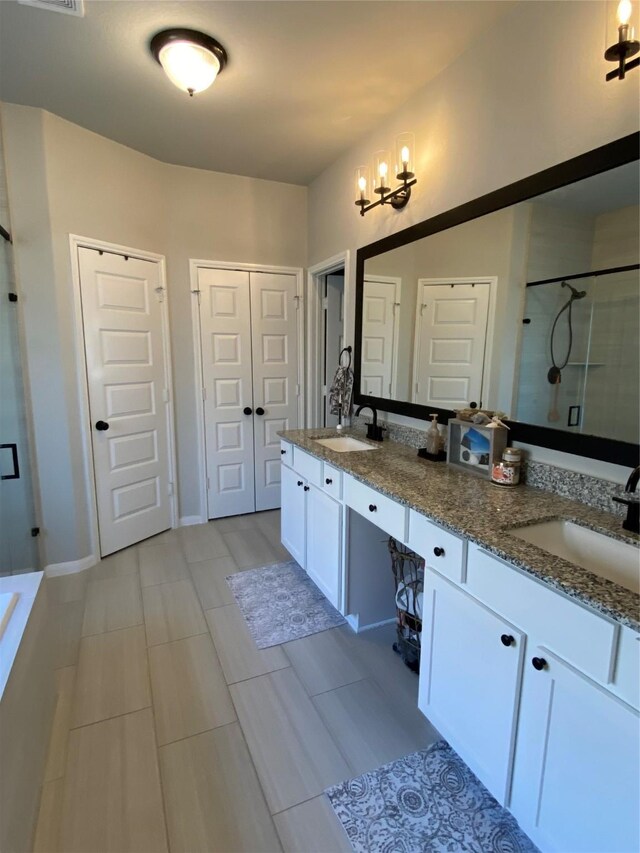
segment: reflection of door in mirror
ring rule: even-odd
[[[399,336],[398,332],[401,282],[399,278],[376,276],[367,276],[364,282],[363,303],[361,375],[361,389],[364,394],[379,397],[395,398],[397,378],[398,344]]]
[[[416,324],[413,390],[413,402],[440,408],[451,409],[464,407],[473,402],[482,405],[484,385],[485,350],[490,292],[490,281],[474,281],[419,279]]]
[[[333,427],[338,424],[338,416],[330,412],[330,400],[328,390],[339,363],[340,353],[344,345],[343,327],[344,321],[344,271],[339,273],[327,275],[325,285],[325,295],[323,304],[325,320],[325,336],[324,355],[325,359],[324,372],[325,377],[324,386],[324,426]]]

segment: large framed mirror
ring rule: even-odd
[[[638,465],[640,426],[640,134],[636,133],[432,218],[360,249],[357,253],[354,402],[372,405],[380,410],[425,419],[435,411],[443,423],[471,402],[507,414],[511,439],[628,466]]]

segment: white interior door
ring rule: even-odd
[[[280,445],[279,430],[294,429],[298,427],[298,386],[297,280],[295,275],[251,272],[251,321],[253,348],[254,437],[255,465],[255,507],[257,511],[280,507]]]
[[[169,399],[161,304],[164,294],[161,284],[159,263],[80,247],[78,253],[97,503],[101,556],[106,555],[161,532],[171,526],[168,423],[167,410]]]
[[[200,310],[207,482],[208,518],[215,518],[255,511],[254,470],[254,430],[252,378],[252,353],[249,273],[244,271],[198,268],[198,286],[200,293]]]
[[[325,418],[324,425],[329,427],[336,426],[338,422],[338,416],[330,413],[329,396],[329,389],[339,363],[339,356],[344,344],[343,328],[344,316],[344,275],[326,275],[326,293],[324,307],[325,315],[325,360],[324,371],[325,375],[323,404],[325,412]]]
[[[490,290],[490,284],[486,282],[471,284],[429,284],[419,281],[416,323],[416,343],[413,402],[446,409],[463,407],[474,401],[480,405],[482,400],[486,337]]]
[[[364,279],[363,304],[361,371],[361,386],[363,394],[379,397],[395,397],[395,373],[397,358],[398,334],[398,312],[400,301],[400,280],[382,280]]]

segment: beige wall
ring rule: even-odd
[[[637,130],[639,117],[637,79],[605,82],[603,5],[595,2],[552,0],[544,3],[518,3],[450,67],[317,178],[309,188],[309,264],[316,264],[348,248],[355,255],[357,248],[496,189]],[[360,218],[353,203],[354,170],[359,164],[370,161],[375,150],[391,146],[396,134],[409,129],[416,133],[418,182],[409,205],[401,212],[377,209]],[[603,473],[621,481],[624,471],[571,456],[560,458],[543,451],[537,455],[577,469]],[[353,343],[355,296],[355,263],[346,290],[347,343]],[[580,55],[567,49],[567,32]]]
[[[2,116],[19,288],[23,297],[38,468],[42,498],[43,541],[47,564],[76,560],[90,554],[87,478],[81,447],[81,419],[69,245],[70,233],[164,254],[167,262],[174,377],[180,517],[200,514],[194,427],[196,418],[188,258],[196,258],[303,267],[306,256],[306,188],[166,165],[38,109],[3,104]]]

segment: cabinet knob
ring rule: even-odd
[[[445,553],[444,549],[440,547],[434,547],[433,552],[436,557],[440,557],[444,555]]]
[[[372,512],[376,512],[377,510],[377,506],[373,504],[369,504],[369,511]]]
[[[328,485],[332,484],[333,481],[332,478],[326,478],[325,481],[326,484]]]
[[[536,670],[540,671],[547,668],[547,661],[543,658],[537,657],[533,657],[531,662],[533,666]]]
[[[309,488],[311,488],[307,485],[304,486],[304,490],[305,492],[309,491]]]
[[[297,482],[297,486],[301,486],[303,485],[303,481],[299,480]]]
[[[252,409],[248,406],[243,409],[243,413],[246,415],[251,415],[252,413]]]
[[[514,644],[515,640],[513,636],[511,635],[506,634],[502,634],[500,639],[501,639],[502,644],[507,647],[508,647]]]
[[[283,449],[280,450],[281,455],[286,455],[287,451]]]
[[[255,411],[258,416],[262,416],[265,414],[265,410],[261,407],[257,407]]]

